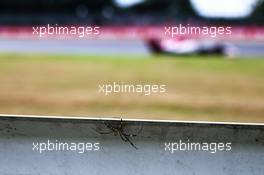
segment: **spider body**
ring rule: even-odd
[[[121,118],[120,122],[116,123],[104,122],[104,124],[109,131],[108,132],[104,132],[100,131],[97,130],[98,133],[103,134],[109,134],[113,133],[116,136],[120,135],[119,136],[124,142],[128,142],[130,145],[136,149],[138,149],[135,145],[130,139],[132,137],[136,137],[140,132],[141,134],[142,128],[141,126],[141,128],[138,132],[137,134],[129,134],[124,131],[124,127],[122,119]]]

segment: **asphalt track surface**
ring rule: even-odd
[[[79,54],[102,55],[146,55],[150,54],[148,47],[143,40],[127,40],[123,39],[115,40],[80,40],[46,39],[40,39],[36,40],[30,39],[0,39],[0,52],[5,53],[39,53],[72,54]],[[245,41],[243,42],[236,42],[228,44],[228,50],[236,56],[247,57],[253,56],[256,57],[264,57],[264,42]]]
[[[227,48],[225,48],[231,52],[233,52],[234,56],[247,57],[253,56],[256,57],[264,58],[264,42],[260,42],[248,41],[249,42],[243,41],[245,42],[236,42],[227,44]]]
[[[149,54],[148,48],[143,41],[137,40],[58,40],[53,40],[55,39],[49,40],[32,40],[26,39],[28,40],[6,39],[0,39],[0,52],[17,53],[54,53],[61,54],[59,53],[66,54],[85,54],[98,55],[121,54]]]

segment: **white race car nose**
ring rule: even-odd
[[[199,47],[199,42],[195,40],[189,39],[179,41],[170,39],[171,40],[162,40],[161,43],[161,47],[167,52],[171,52],[180,54],[193,53],[199,50],[200,46]]]

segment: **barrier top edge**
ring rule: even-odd
[[[15,118],[34,119],[53,119],[72,120],[81,120],[100,121],[122,121],[120,120],[127,122],[143,122],[162,123],[173,123],[192,124],[205,124],[224,125],[239,125],[258,126],[264,126],[264,123],[243,122],[224,122],[208,121],[204,121],[200,120],[196,121],[188,120],[180,120],[160,119],[148,119],[140,118],[112,117],[96,117],[76,116],[60,116],[36,115],[26,115],[6,114],[0,114],[0,119],[3,118]]]

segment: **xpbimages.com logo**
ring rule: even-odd
[[[52,141],[48,140],[44,142],[33,142],[32,145],[32,150],[41,154],[41,153],[49,151],[70,151],[79,153],[83,153],[91,151],[96,151],[100,150],[100,143],[96,142],[63,142],[56,140]]]
[[[162,84],[163,85],[151,84],[132,84],[118,83],[114,82],[111,84],[103,84],[98,86],[98,92],[103,94],[108,95],[112,93],[138,93],[143,94],[146,96],[157,93],[165,93],[166,91],[166,85]]]
[[[46,26],[33,26],[32,29],[32,34],[41,38],[42,37],[55,35],[53,36],[61,36],[59,35],[66,36],[76,36],[80,38],[83,38],[87,36],[95,35],[99,35],[100,33],[100,27],[96,26],[58,26],[57,24],[52,26],[52,25],[47,24]]]
[[[180,140],[177,142],[165,142],[164,145],[164,149],[166,152],[170,152],[172,154],[179,151],[203,151],[208,152],[213,154],[218,152],[225,151],[231,151],[232,149],[232,143],[230,142],[225,142],[227,143],[221,142],[191,142],[190,140],[184,141]]]

